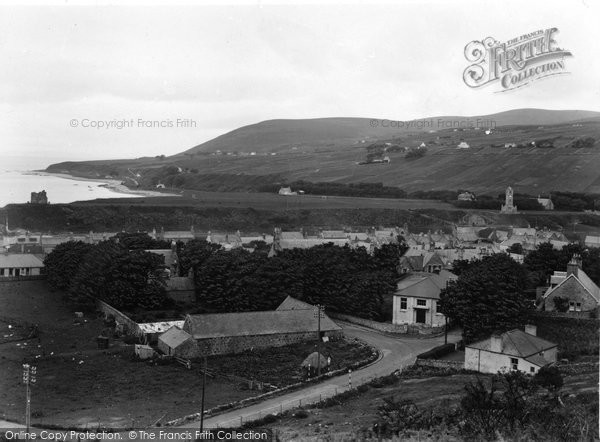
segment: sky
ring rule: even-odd
[[[483,115],[516,108],[577,109],[600,111],[600,9],[598,1],[478,1],[405,1],[373,5],[369,3],[281,4],[248,1],[230,5],[136,5],[85,4],[32,6],[0,5],[0,139],[3,158],[24,157],[40,162],[139,157],[178,153],[241,126],[275,118],[360,117],[403,120],[442,115]],[[510,92],[497,93],[498,87],[467,88],[462,73],[469,64],[463,52],[468,42],[491,37],[503,42],[537,30],[558,27],[557,44],[573,53],[565,62],[569,74],[547,78]],[[146,127],[154,121],[167,127]]]

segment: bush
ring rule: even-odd
[[[439,359],[439,358],[455,351],[455,344],[451,343],[447,343],[449,344],[444,344],[436,347],[426,352],[422,353],[417,356],[418,359]]]
[[[293,416],[300,419],[304,419],[308,417],[308,413],[306,410],[302,409],[299,410],[293,414]]]

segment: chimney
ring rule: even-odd
[[[530,324],[526,324],[525,327],[525,333],[530,334],[528,335],[536,336],[537,331],[537,327],[534,325]]]
[[[491,335],[490,351],[498,353],[501,353],[502,349],[502,339],[501,334],[497,333],[495,333]]]
[[[574,254],[572,257],[571,261],[567,264],[567,276],[574,274],[576,277],[578,273],[578,269],[582,268],[581,258],[579,254]]]

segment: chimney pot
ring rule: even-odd
[[[537,328],[535,325],[531,324],[526,324],[525,327],[525,333],[535,336],[537,335]]]

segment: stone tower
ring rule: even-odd
[[[501,213],[506,213],[511,214],[518,213],[517,211],[517,207],[514,205],[513,200],[513,190],[509,185],[506,189],[505,198],[505,204],[502,205],[501,209]]]

